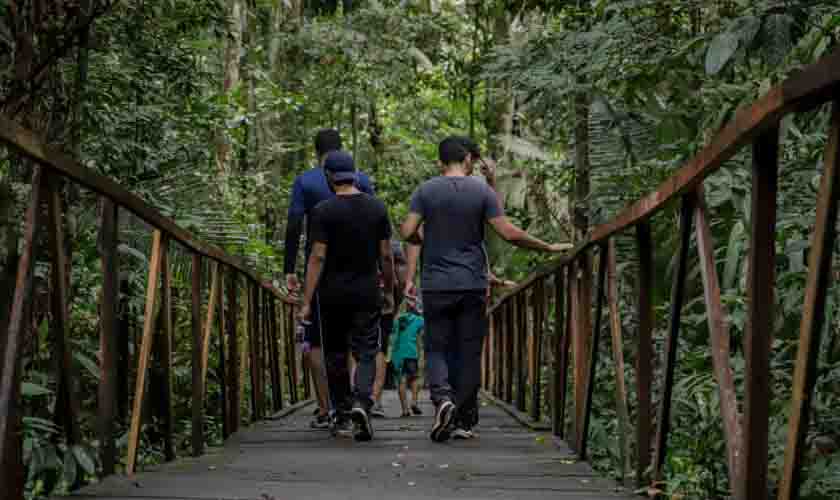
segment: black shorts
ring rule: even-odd
[[[394,314],[389,314],[387,315],[382,315],[380,319],[380,348],[379,352],[387,354],[389,346],[389,342],[390,336],[393,330],[394,320]]]
[[[410,359],[404,359],[402,367],[402,376],[409,378],[416,378],[419,371],[418,360],[409,358]]]
[[[304,329],[304,342],[308,343],[311,347],[322,347],[322,321],[319,301],[317,291],[313,297],[311,306],[310,317],[310,323]]]

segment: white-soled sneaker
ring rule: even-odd
[[[435,422],[432,428],[431,439],[436,442],[445,442],[450,438],[451,432],[451,424],[455,410],[455,404],[450,401],[445,401],[436,409]]]

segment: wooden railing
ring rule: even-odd
[[[832,101],[831,122],[811,244],[783,473],[779,483],[778,499],[797,499],[809,412],[816,376],[817,355],[825,314],[826,291],[829,287],[840,181],[840,52],[836,52],[793,76],[745,109],[741,109],[700,153],[651,193],[617,215],[613,220],[593,228],[588,237],[568,254],[507,293],[490,308],[491,333],[486,342],[483,361],[483,389],[539,420],[542,407],[540,369],[545,363],[542,350],[544,330],[553,320],[553,378],[550,385],[551,420],[555,434],[565,439],[582,458],[586,458],[604,304],[609,301],[619,418],[627,419],[621,331],[618,321],[615,285],[616,254],[613,238],[622,232],[634,230],[637,252],[637,280],[636,384],[637,404],[635,469],[639,488],[661,481],[668,445],[671,403],[691,236],[695,235],[701,270],[715,378],[718,384],[730,485],[737,500],[768,499],[768,428],[771,393],[770,353],[775,299],[775,232],[780,120],[788,114],[807,111]],[[703,180],[748,145],[752,145],[752,206],[747,300],[748,320],[744,335],[745,391],[740,412],[730,361],[730,334],[715,266],[714,249],[703,194]],[[671,202],[680,201],[680,246],[671,296],[660,408],[653,412],[653,308],[654,274],[651,217]],[[572,365],[572,425],[567,430],[566,395]]]
[[[153,227],[153,231],[141,345],[135,361],[137,367],[125,470],[129,474],[135,473],[140,440],[147,371],[155,335],[159,335],[159,355],[164,377],[164,452],[167,460],[174,459],[171,372],[173,326],[172,322],[171,269],[168,259],[170,244],[177,241],[191,256],[192,390],[192,454],[204,453],[205,397],[211,335],[216,331],[219,367],[223,374],[220,386],[224,438],[237,431],[241,423],[242,373],[250,373],[252,421],[266,417],[268,388],[274,412],[283,409],[283,384],[287,386],[287,395],[292,404],[310,396],[306,377],[301,378],[302,362],[296,358],[294,343],[294,319],[296,302],[263,280],[241,260],[203,242],[114,181],[85,168],[76,161],[41,142],[35,135],[0,115],[0,141],[33,163],[31,189],[25,217],[25,229],[7,331],[0,338],[5,341],[0,370],[0,487],[4,499],[22,498],[20,450],[20,356],[25,337],[34,334],[25,321],[25,304],[29,301],[33,282],[33,267],[41,230],[48,234],[52,285],[52,328],[56,333],[53,348],[61,362],[56,375],[59,390],[56,420],[61,422],[68,444],[79,444],[79,398],[73,391],[72,355],[68,338],[68,288],[70,267],[65,249],[59,181],[65,179],[100,194],[103,207],[101,233],[103,289],[100,307],[101,333],[101,376],[99,382],[97,427],[102,475],[114,474],[120,460],[115,442],[118,303],[119,299],[118,220],[120,209],[127,210]],[[248,367],[241,367],[240,342],[247,342]],[[202,268],[210,267],[209,291],[202,288]],[[155,314],[162,314],[162,332],[156,332]],[[206,292],[207,308],[203,316],[202,299]],[[47,205],[46,218],[42,218],[42,205]],[[238,317],[242,308],[247,317]]]

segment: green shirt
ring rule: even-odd
[[[423,329],[424,323],[423,318],[415,313],[407,312],[400,315],[397,319],[394,326],[394,338],[391,356],[392,363],[397,373],[401,373],[403,361],[406,359],[418,359],[417,340],[419,332]]]

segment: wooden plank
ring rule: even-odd
[[[31,296],[32,282],[32,273],[37,247],[37,235],[40,223],[39,211],[41,200],[42,172],[40,167],[35,166],[33,170],[30,195],[25,217],[22,251],[18,263],[14,292],[6,331],[0,339],[3,349],[0,370],[0,478],[6,489],[14,491],[23,491],[25,479],[21,454],[19,402],[20,381],[19,377],[21,348],[23,344],[23,336],[27,331],[25,307]]]
[[[505,324],[506,346],[505,350],[506,354],[505,359],[506,363],[505,372],[505,394],[507,403],[512,404],[514,397],[514,386],[515,366],[514,368],[516,338],[515,327],[515,299],[510,299],[505,306]]]
[[[53,293],[51,295],[51,309],[53,337],[55,358],[58,362],[56,416],[62,427],[69,446],[80,443],[80,431],[78,427],[79,398],[75,392],[73,361],[69,343],[69,277],[70,265],[65,247],[65,237],[59,179],[52,175],[45,177],[44,186],[48,208],[47,213],[47,227],[52,265],[50,276]]]
[[[597,284],[595,318],[590,349],[590,356],[586,381],[586,397],[583,407],[583,419],[581,435],[578,446],[578,454],[582,461],[587,458],[588,434],[591,416],[593,395],[596,382],[596,371],[598,359],[600,332],[602,324],[606,277],[606,273],[608,265],[608,253],[607,244],[600,246]]]
[[[18,124],[9,116],[0,114],[0,141],[54,172],[71,179],[80,185],[109,198],[138,217],[194,252],[234,268],[258,283],[281,300],[295,302],[274,287],[246,265],[243,259],[229,255],[219,248],[203,242],[196,236],[176,224],[173,220],[162,215],[159,211],[113,180],[85,167],[79,162],[55,148],[48,145],[31,131]]]
[[[215,322],[215,315],[217,307],[223,307],[221,304],[220,283],[220,265],[216,262],[210,262],[211,278],[211,284],[210,293],[208,299],[208,305],[201,342],[201,374],[200,378],[202,385],[206,391],[210,339],[212,335],[213,326]],[[220,332],[225,331],[222,325]],[[219,324],[223,325],[223,321]]]
[[[162,258],[166,252],[167,242],[161,231],[155,230],[153,234],[152,250],[148,276],[144,318],[143,331],[140,350],[138,356],[138,366],[136,374],[133,407],[128,440],[128,454],[126,468],[126,473],[130,475],[135,474],[138,447],[139,443],[142,419],[142,411],[145,392],[147,370],[153,339],[155,323],[155,312],[157,297],[157,290],[161,273]]]
[[[230,434],[236,433],[239,428],[240,421],[241,393],[239,380],[240,362],[238,323],[238,298],[237,286],[238,278],[236,269],[230,267],[226,277],[228,298],[228,307],[226,317],[227,321],[228,353],[227,379],[226,384],[229,390],[228,409],[228,430]]]
[[[295,404],[299,401],[298,392],[298,371],[295,344],[296,328],[294,317],[294,307],[291,305],[284,305],[286,330],[287,362],[287,368],[290,386],[289,391],[291,404]]]
[[[636,226],[636,239],[639,262],[637,290],[638,296],[637,300],[639,324],[637,370],[637,385],[638,405],[637,428],[637,468],[636,472],[637,484],[639,488],[646,486],[646,472],[650,463],[650,454],[652,411],[652,397],[651,390],[653,374],[653,343],[652,334],[655,322],[652,299],[654,283],[653,245],[651,229],[649,222],[645,221]]]
[[[171,462],[176,458],[174,442],[174,423],[172,387],[173,372],[172,367],[174,329],[173,324],[172,275],[167,246],[161,257],[161,270],[162,274],[161,289],[161,300],[160,313],[162,317],[162,327],[160,349],[161,358],[159,362],[162,370],[163,380],[163,400],[161,404],[163,410],[162,419],[162,428],[164,440],[164,459]]]
[[[565,313],[564,292],[566,286],[566,279],[565,268],[560,268],[555,275],[554,313],[555,314],[553,344],[554,350],[554,359],[552,393],[552,428],[554,436],[561,436],[564,423],[562,417],[563,413],[562,406],[564,402],[565,384],[565,376],[563,375],[566,365],[563,360],[566,347]]]
[[[620,462],[620,473],[621,483],[624,483],[626,475],[632,466],[629,438],[630,434],[630,423],[625,376],[624,345],[622,335],[621,323],[618,308],[619,302],[616,257],[615,238],[611,238],[608,243],[607,300],[609,307],[609,315],[616,390],[616,409],[618,420],[618,434]]]
[[[741,422],[734,382],[734,377],[730,362],[730,339],[727,321],[727,314],[722,306],[720,286],[715,263],[714,246],[710,226],[707,219],[702,186],[697,191],[695,214],[696,237],[710,336],[710,341],[714,374],[717,382],[727,455],[727,461],[730,479],[730,484],[736,484],[740,481],[737,463],[742,445]]]
[[[779,129],[774,127],[758,137],[753,148],[753,177],[751,213],[751,246],[749,254],[748,288],[748,312],[744,338],[746,368],[744,414],[744,448],[740,466],[743,475],[735,496],[740,499],[767,498],[767,490],[769,405],[771,398],[770,373],[770,349],[775,312],[775,233],[778,175]]]
[[[100,378],[98,390],[98,436],[100,444],[100,462],[102,466],[102,475],[107,476],[115,473],[117,456],[117,450],[115,440],[115,422],[117,415],[117,368],[118,362],[117,341],[119,329],[118,307],[119,299],[119,289],[118,222],[118,207],[106,197],[101,199],[102,209],[102,222],[99,241],[103,275],[102,298],[100,309],[100,349],[102,353],[100,368]]]
[[[785,463],[778,496],[779,500],[793,500],[798,498],[801,479],[801,463],[809,421],[812,396],[817,377],[817,368],[822,330],[824,326],[826,297],[831,283],[832,260],[836,234],[838,196],[840,196],[840,127],[840,99],[835,99],[833,106],[831,124],[824,160],[824,165],[817,202],[816,219],[811,238],[811,250],[809,254],[809,267],[805,299],[800,327],[800,334],[794,378],[793,391],[785,455]]]
[[[593,308],[592,299],[592,257],[591,252],[584,252],[579,259],[578,290],[576,317],[577,327],[575,331],[575,335],[572,339],[573,347],[575,383],[574,388],[574,399],[576,436],[577,442],[581,441],[582,436],[587,386],[588,368],[591,346],[591,333],[593,329],[592,312]]]
[[[204,379],[204,349],[205,343],[202,330],[201,318],[202,258],[199,254],[192,254],[191,284],[191,319],[193,346],[192,367],[192,430],[191,436],[193,456],[201,456],[204,451],[204,396],[205,392]],[[212,302],[212,298],[208,303]]]
[[[251,421],[253,422],[259,419],[259,392],[257,352],[257,336],[258,326],[256,320],[257,299],[256,298],[256,287],[246,279],[246,320],[245,331],[248,348],[248,363],[251,388]]]
[[[670,421],[671,405],[677,357],[677,351],[682,308],[685,301],[685,292],[692,227],[692,219],[695,203],[693,194],[686,194],[683,199],[680,214],[680,244],[675,277],[672,285],[669,320],[669,332],[666,343],[665,377],[660,405],[658,429],[656,437],[654,458],[653,475],[654,481],[658,484],[662,479],[662,472],[666,458],[667,450],[667,442],[670,429]]]

